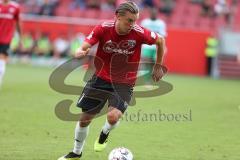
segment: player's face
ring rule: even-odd
[[[127,11],[125,15],[123,16],[119,16],[117,17],[118,23],[118,30],[121,34],[125,34],[129,33],[135,24],[137,19],[138,19],[139,15],[138,14],[134,14]]]

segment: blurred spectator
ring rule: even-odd
[[[203,3],[204,0],[190,0],[191,3],[196,3],[200,4]]]
[[[163,13],[167,15],[171,15],[172,12],[175,7],[175,0],[161,0],[160,8],[160,12]]]
[[[41,35],[37,37],[36,44],[34,51],[37,56],[47,56],[51,55],[52,47],[51,43],[48,37],[48,34],[45,33],[41,34]]]
[[[19,52],[19,48],[20,42],[19,35],[16,33],[15,33],[10,45],[10,49],[11,53],[15,55]]]
[[[24,12],[30,14],[39,14],[40,10],[41,7],[43,3],[41,2],[43,1],[34,0],[36,1],[32,0],[30,1],[26,0],[20,3],[23,3],[25,7]]]
[[[233,6],[238,5],[239,2],[240,4],[240,0],[232,0],[232,5],[235,5]]]
[[[73,56],[75,55],[76,50],[80,47],[83,42],[85,38],[85,37],[82,33],[78,33],[75,38],[74,36],[72,40],[71,39],[70,50],[70,55]]]
[[[211,76],[212,75],[213,61],[216,56],[217,56],[218,52],[218,43],[219,43],[217,38],[214,36],[212,35],[208,37],[206,41],[206,47],[205,52],[207,60],[207,75]]]
[[[229,13],[229,8],[225,0],[217,0],[216,4],[214,6],[214,11],[217,15],[221,15]]]
[[[73,56],[74,56],[78,48],[81,46],[85,39],[85,35],[81,33],[79,33],[71,40],[70,49],[70,55]],[[85,68],[89,68],[93,69],[94,67],[94,62],[93,64],[94,58],[94,56],[97,50],[97,45],[93,45],[95,46],[92,46],[88,54],[88,57],[87,55],[85,59],[84,57],[83,67]]]
[[[143,2],[142,3],[144,7],[148,7],[153,8],[154,7],[154,3],[153,0],[143,0]]]
[[[73,9],[80,8],[81,9],[85,9],[86,8],[86,4],[85,0],[73,0],[70,4],[70,8]]]
[[[153,65],[156,60],[156,46],[154,45],[148,45],[144,44],[143,46],[142,44],[142,60],[148,63],[144,63],[143,66],[145,70],[148,73],[144,74],[145,86],[148,89],[152,89],[153,87],[151,84],[151,70],[152,72]],[[163,37],[166,37],[166,23],[162,20],[157,17],[158,15],[158,10],[154,8],[151,8],[150,11],[150,17],[145,19],[141,22],[141,26],[142,26],[156,33],[157,33]]]
[[[42,15],[46,15],[53,16],[54,14],[54,12],[58,4],[58,1],[56,0],[44,0],[43,3],[43,4],[40,8],[39,14]]]
[[[101,5],[101,1],[99,0],[86,0],[86,2],[87,8],[92,9],[100,9]]]
[[[202,13],[201,11],[202,16],[207,16],[212,17],[213,15],[213,7],[211,1],[212,0],[203,0],[202,5],[201,3]]]
[[[150,17],[142,20],[141,25],[146,28],[159,34],[164,37],[166,37],[167,33],[166,32],[166,24],[162,19],[158,18],[158,12],[156,8],[152,8],[148,11],[150,11]]]
[[[224,16],[225,20],[226,23],[229,24],[231,23],[231,15],[232,17],[230,7],[225,0],[217,0],[217,2],[214,6],[214,16]]]
[[[68,55],[70,45],[68,40],[64,34],[62,34],[56,38],[53,42],[53,56],[54,58],[58,58],[67,57]]]
[[[31,34],[29,33],[24,33],[21,40],[22,41],[20,46],[19,53],[21,56],[30,56],[32,54],[34,46],[34,41]]]
[[[116,1],[114,0],[106,0],[104,4],[103,2],[101,5],[101,10],[105,11],[106,10],[110,10],[114,11],[116,6]]]

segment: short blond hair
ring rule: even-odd
[[[139,13],[139,8],[136,3],[135,3],[131,1],[126,1],[128,2],[121,3],[117,8],[115,12],[115,14],[118,14],[124,16],[126,13],[126,11],[129,11],[130,13],[137,14]]]

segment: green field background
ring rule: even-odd
[[[172,84],[174,88],[170,93],[161,96],[149,98],[137,98],[137,104],[127,111],[128,115],[136,114],[140,111],[142,116],[160,111],[167,114],[190,114],[191,110],[191,120],[180,121],[136,120],[132,121],[123,119],[119,127],[111,133],[107,149],[101,153],[95,153],[93,150],[93,145],[105,121],[106,116],[102,116],[94,120],[90,127],[90,131],[83,154],[82,160],[107,160],[108,153],[115,147],[123,146],[130,149],[134,155],[134,160],[240,160],[240,80],[217,80],[201,77],[184,76],[170,74],[163,79]],[[75,122],[63,121],[56,117],[54,110],[57,103],[64,99],[68,99],[73,100],[75,105],[78,95],[66,95],[56,92],[50,88],[48,83],[49,77],[54,69],[50,68],[45,68],[33,67],[26,65],[9,65],[6,74],[3,85],[0,91],[0,160],[54,160],[70,151],[73,145]],[[84,70],[80,69],[73,72],[66,81],[69,84],[75,85],[79,86],[83,84],[82,78],[84,74]],[[80,113],[79,109],[72,105],[71,110],[74,113]],[[140,90],[145,88],[137,87],[136,90]]]

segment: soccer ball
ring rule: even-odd
[[[108,157],[108,160],[133,160],[133,155],[129,149],[122,147],[118,147],[120,148],[116,148],[111,151]]]

